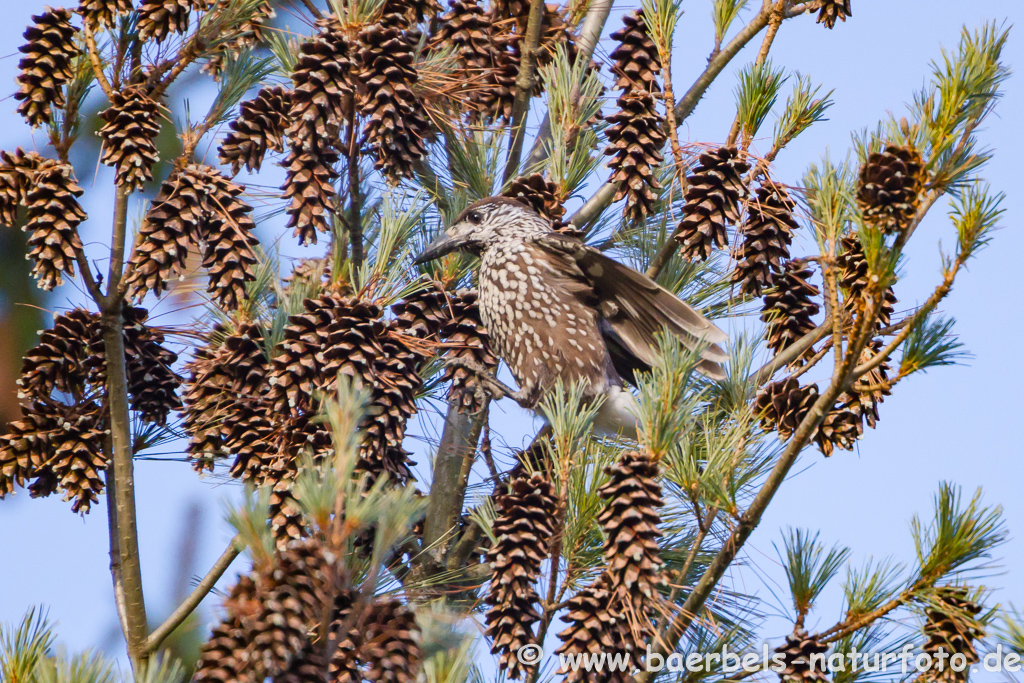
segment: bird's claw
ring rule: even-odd
[[[527,398],[521,391],[514,390],[502,382],[484,365],[472,359],[455,357],[444,360],[447,367],[463,369],[473,374],[477,380],[477,385],[475,389],[475,395],[481,405],[487,400],[499,400],[506,397],[511,398],[522,406]]]

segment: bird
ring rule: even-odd
[[[420,265],[459,250],[479,257],[478,309],[496,355],[505,362],[520,388],[511,390],[472,361],[454,361],[481,376],[496,399],[508,395],[525,408],[541,414],[540,403],[556,386],[581,385],[584,403],[600,400],[594,424],[597,431],[637,438],[638,403],[626,384],[637,385],[637,374],[654,366],[659,350],[658,335],[665,329],[690,350],[700,350],[696,370],[715,381],[726,377],[722,365],[728,358],[722,347],[728,336],[696,310],[643,274],[611,258],[574,237],[555,231],[549,221],[520,200],[494,196],[470,204],[444,232],[414,259]]]

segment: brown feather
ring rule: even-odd
[[[649,368],[655,362],[658,352],[657,334],[666,329],[675,335],[686,348],[691,349],[704,345],[698,370],[713,379],[723,379],[726,375],[719,364],[728,360],[728,356],[719,345],[728,339],[726,335],[697,311],[649,278],[573,238],[552,232],[535,239],[534,243],[552,258],[551,271],[565,278],[576,280],[575,287],[582,302],[594,307],[602,318],[601,328],[617,371],[631,382],[635,371]]]

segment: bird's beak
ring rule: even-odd
[[[433,242],[415,259],[414,263],[418,265],[437,259],[462,247],[461,240],[454,238],[446,234],[443,234]]]

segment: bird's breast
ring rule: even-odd
[[[585,380],[595,393],[601,393],[607,385],[607,353],[597,326],[597,318],[593,310],[578,300],[559,280],[546,262],[528,248],[508,249],[499,254],[486,253],[482,260],[479,285],[481,318],[491,337],[495,352],[506,362],[521,388],[538,398],[560,379],[567,385]]]

